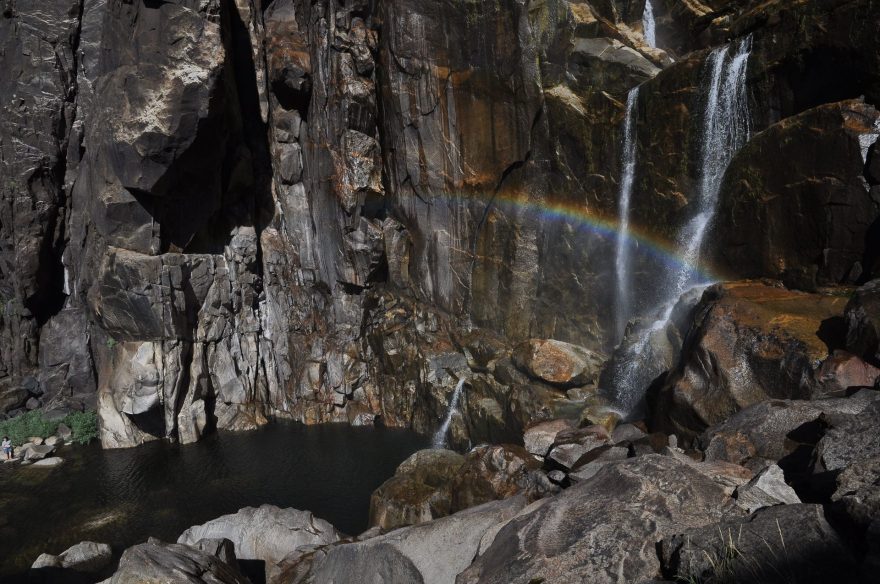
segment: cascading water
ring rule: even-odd
[[[747,64],[751,48],[751,38],[747,37],[737,43],[735,52],[731,55],[733,46],[713,50],[707,61],[710,83],[708,89],[706,106],[703,117],[698,190],[697,213],[680,234],[678,243],[682,253],[683,263],[674,278],[670,298],[677,298],[692,284],[694,269],[699,263],[701,249],[706,232],[715,216],[722,179],[733,155],[747,142],[750,124],[746,90],[746,78]]]
[[[635,127],[636,111],[638,102],[639,88],[637,87],[628,92],[627,109],[624,124],[624,135],[619,200],[619,214],[620,222],[616,250],[616,270],[617,292],[616,319],[616,338],[618,342],[623,339],[626,323],[630,316],[630,292],[631,278],[629,272],[629,215],[630,201],[634,183],[636,163],[636,146]]]
[[[653,7],[650,0],[646,0],[643,15],[642,21],[645,40],[649,46],[656,48],[656,27],[653,10]]]
[[[432,448],[436,449],[445,448],[447,444],[446,437],[454,414],[457,410],[461,393],[466,382],[463,378],[458,381],[449,404],[446,416],[441,426],[435,434],[432,441]]]
[[[702,288],[697,269],[704,238],[715,216],[722,179],[732,157],[747,142],[749,130],[749,115],[746,91],[746,71],[751,48],[751,38],[747,37],[737,43],[714,50],[707,59],[704,77],[707,82],[703,93],[706,97],[701,129],[700,170],[696,203],[697,212],[680,233],[678,243],[682,259],[680,267],[672,273],[666,287],[658,320],[638,332],[638,336],[630,341],[625,340],[617,349],[612,366],[610,386],[614,388],[616,407],[628,413],[633,413],[639,406],[650,383],[661,373],[650,350],[655,335],[664,334],[671,322],[675,307],[687,291]]]

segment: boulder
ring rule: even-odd
[[[65,424],[62,423],[58,425],[56,432],[58,437],[65,441],[69,440],[72,436],[72,430]]]
[[[725,461],[738,464],[765,466],[767,461],[778,462],[784,470],[792,464],[807,465],[816,442],[821,438],[822,428],[818,421],[824,415],[854,414],[863,410],[880,397],[875,391],[865,391],[848,398],[836,398],[812,401],[796,400],[771,400],[751,406],[738,412],[725,421],[706,430],[699,438],[698,444],[704,452],[706,461]]]
[[[40,555],[30,569],[37,569],[50,567],[75,570],[79,572],[94,573],[99,572],[109,565],[112,560],[112,548],[107,544],[84,541],[69,548],[57,556],[45,553]]]
[[[817,386],[815,394],[827,396],[845,396],[850,391],[858,388],[873,387],[880,377],[880,369],[865,362],[859,357],[845,351],[837,350],[827,359],[823,362],[816,374],[816,380]]]
[[[670,457],[649,455],[606,466],[591,478],[569,488],[557,496],[539,501],[502,527],[492,541],[457,579],[457,584],[527,584],[531,582],[590,582],[595,584],[645,581],[658,574],[660,566],[654,543],[687,527],[699,527],[718,521],[725,512],[736,513],[731,501],[720,486],[685,463]]]
[[[817,286],[852,282],[862,276],[862,263],[869,248],[871,227],[878,217],[878,211],[864,178],[866,146],[877,140],[880,116],[875,108],[860,99],[825,103],[784,119],[752,137],[730,162],[722,184],[711,246],[717,253],[717,265],[734,278],[776,278],[802,290],[815,291]]]
[[[43,445],[38,445],[31,443],[26,443],[18,449],[18,456],[24,460],[39,460],[44,458],[50,454],[55,450],[55,446]]]
[[[841,471],[855,463],[880,457],[880,434],[877,430],[880,425],[880,402],[874,401],[857,414],[829,416],[827,422],[830,426],[816,446],[814,472]]]
[[[749,513],[765,507],[782,504],[797,504],[801,502],[795,491],[786,483],[782,469],[776,465],[771,465],[760,472],[746,484],[736,488],[735,497],[738,505]]]
[[[604,360],[604,356],[579,346],[551,339],[530,339],[519,344],[513,351],[513,359],[515,366],[531,377],[559,387],[569,387],[585,385],[596,382]]]
[[[763,584],[857,582],[857,566],[847,546],[826,520],[820,505],[795,504],[764,508],[745,518],[730,518],[714,524],[685,530],[662,539],[658,546],[663,565],[663,573],[676,581],[699,581],[759,582]]]
[[[503,499],[522,493],[531,501],[558,490],[549,483],[538,461],[522,447],[513,445],[487,445],[476,447],[467,453],[464,464],[454,478],[451,487],[452,500],[451,509],[453,513],[491,501]]]
[[[534,455],[540,457],[546,456],[554,442],[558,433],[573,428],[573,423],[568,420],[562,419],[557,419],[538,423],[526,429],[523,439],[526,451]]]
[[[371,497],[370,524],[386,529],[422,523],[491,501],[508,498],[522,492],[530,501],[557,490],[540,469],[540,463],[521,447],[512,445],[487,445],[474,448],[463,457],[450,451],[438,450],[420,451],[402,463],[393,477],[378,488]]]
[[[186,545],[176,544],[167,544],[151,538],[147,543],[137,545],[127,549],[121,557],[118,569],[110,579],[110,584],[139,584],[167,582],[185,582],[189,584],[249,584],[248,580],[234,567],[214,556]]]
[[[865,533],[873,523],[877,522],[880,517],[880,457],[874,457],[869,459],[853,462],[836,477],[835,489],[831,497],[835,514],[840,517],[845,518],[848,523],[856,528],[857,532]]]
[[[861,287],[853,294],[845,309],[846,333],[846,345],[848,351],[880,367],[880,278],[869,282]]]
[[[33,467],[40,468],[48,467],[49,468],[61,465],[64,461],[64,459],[60,457],[50,457],[45,459],[36,460],[32,465]]]
[[[707,289],[696,311],[696,318],[686,340],[679,365],[649,402],[653,423],[665,431],[689,438],[726,419],[738,411],[758,403],[772,399],[809,399],[813,394],[815,369],[828,353],[828,347],[820,336],[824,322],[842,313],[846,300],[840,297],[798,292],[753,282],[720,283]]]
[[[565,469],[570,470],[583,463],[582,459],[592,451],[610,444],[610,437],[606,429],[601,426],[589,426],[585,428],[564,430],[557,434],[546,458]]]
[[[328,546],[306,555],[297,555],[284,562],[276,581],[288,584],[367,584],[395,583],[420,584],[453,584],[457,582],[456,576],[468,566],[478,551],[490,544],[498,528],[525,508],[527,502],[524,496],[516,496],[502,501],[495,501],[465,510],[450,516],[419,525],[407,527],[361,541]]]
[[[418,451],[400,464],[394,475],[373,492],[370,502],[370,525],[388,529],[427,522],[434,518],[451,514],[452,501],[451,487],[453,480],[460,472],[465,460],[464,456],[449,450],[433,449]]]
[[[48,445],[49,446],[54,446],[58,445],[60,439],[56,436],[50,436],[44,440],[44,444]]]
[[[267,566],[275,564],[300,546],[313,545],[323,545],[339,541],[340,535],[331,524],[324,520],[313,516],[311,512],[287,508],[282,509],[272,505],[263,505],[258,508],[246,507],[233,514],[223,516],[201,525],[190,527],[178,539],[178,544],[194,545],[202,539],[227,539],[232,542],[238,560],[257,560],[265,562]]]

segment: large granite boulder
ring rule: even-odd
[[[823,430],[820,417],[859,413],[880,397],[876,392],[866,391],[849,398],[836,398],[812,401],[798,400],[769,400],[746,408],[736,413],[726,420],[709,428],[698,438],[697,443],[703,451],[707,461],[725,461],[738,464],[763,466],[769,462],[778,462],[785,470],[790,463],[809,464],[815,445],[822,436]]]
[[[602,356],[583,347],[550,339],[530,339],[517,346],[512,354],[515,365],[529,375],[548,383],[562,387],[580,386],[595,383],[604,360]]]
[[[479,550],[490,544],[499,526],[510,520],[526,506],[526,497],[516,496],[509,499],[491,502],[427,523],[396,530],[390,533],[357,542],[328,546],[307,554],[295,554],[284,562],[277,582],[288,584],[319,584],[329,582],[340,584],[381,584],[393,582],[405,582],[415,584],[454,584],[458,574],[468,566]]]
[[[823,323],[842,314],[846,299],[838,297],[798,292],[752,282],[716,284],[707,290],[696,312],[696,319],[688,335],[679,365],[649,402],[653,423],[671,433],[690,438],[746,407],[771,399],[809,399],[815,391],[815,371],[828,354],[828,346],[823,338]]]
[[[465,461],[464,456],[449,450],[434,449],[418,451],[398,466],[394,476],[378,487],[372,494],[370,504],[370,525],[390,529],[397,527],[422,523],[451,513],[452,482],[459,473]]]
[[[299,547],[330,544],[339,541],[340,535],[331,524],[326,521],[313,516],[310,512],[293,509],[281,509],[272,505],[263,505],[259,508],[247,507],[234,514],[226,515],[186,530],[178,539],[178,544],[195,545],[201,540],[227,539],[233,543],[236,557],[240,560],[256,560],[264,562],[266,566],[272,566]]]
[[[521,447],[512,445],[477,446],[463,456],[447,450],[426,450],[415,453],[398,467],[396,474],[373,492],[370,504],[370,525],[387,529],[423,523],[490,501],[508,498],[521,493],[529,499],[536,499],[556,490],[540,469],[540,463]]]
[[[121,557],[118,569],[110,579],[108,584],[138,584],[172,582],[185,582],[189,584],[246,584],[250,582],[237,569],[219,558],[187,545],[177,544],[168,544],[151,538],[147,543],[136,545],[126,550]]]
[[[731,511],[731,501],[721,486],[685,463],[666,456],[648,455],[604,467],[595,476],[568,489],[558,496],[540,501],[501,528],[492,542],[456,580],[458,584],[553,582],[587,581],[596,583],[637,582],[650,579],[659,573],[660,563],[655,550],[655,542],[686,527],[699,527],[718,521],[725,511]]]
[[[816,285],[856,281],[864,272],[863,263],[869,231],[879,214],[864,177],[868,145],[880,138],[880,115],[875,108],[861,101],[846,101],[821,106],[783,120],[753,137],[731,162],[724,179],[715,229],[710,244],[718,253],[718,263],[726,272],[742,278],[776,277],[804,290],[815,290]]]
[[[658,545],[665,576],[678,581],[717,581],[776,583],[801,582],[805,583],[846,582],[858,582],[858,569],[856,561],[847,543],[829,524],[820,505],[779,505],[761,510],[748,517],[728,519],[711,525],[689,529],[663,539]]]

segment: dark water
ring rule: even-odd
[[[266,503],[309,510],[347,534],[356,534],[367,528],[370,493],[393,474],[398,464],[416,450],[426,447],[429,439],[409,431],[380,428],[355,428],[345,425],[306,426],[282,421],[255,432],[214,435],[194,445],[180,446],[154,442],[134,449],[105,451],[95,444],[85,447],[64,447],[59,453],[67,462],[54,469],[0,467],[0,581],[13,581],[12,573],[22,574],[41,552],[57,553],[82,540],[110,543],[118,555],[127,546],[145,541],[148,535],[174,542],[185,528],[242,508]]]

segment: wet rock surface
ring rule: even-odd
[[[823,335],[823,324],[839,316],[846,304],[846,297],[803,293],[757,283],[745,282],[716,285],[708,289],[704,295],[683,349],[680,363],[652,398],[654,423],[672,432],[691,436],[749,406],[772,399],[810,399],[816,392],[816,370],[829,351]]]

